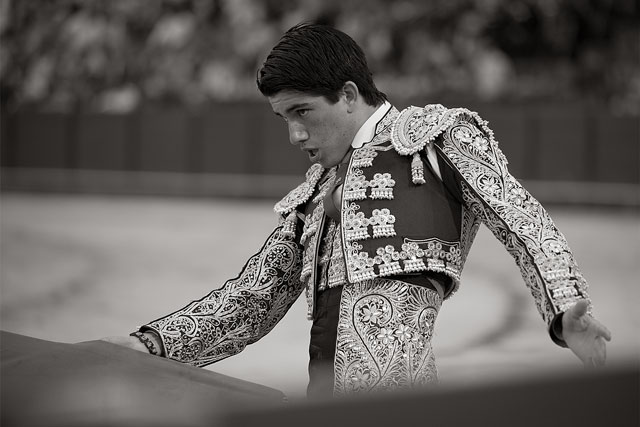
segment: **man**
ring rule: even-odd
[[[115,342],[201,367],[237,353],[269,332],[305,289],[312,325],[311,332],[308,395],[317,396],[410,387],[438,380],[431,342],[435,320],[443,300],[457,290],[462,269],[480,222],[484,223],[513,255],[556,344],[569,347],[586,365],[603,365],[605,360],[605,340],[610,340],[610,332],[591,316],[586,284],[564,238],[541,205],[508,173],[506,160],[486,123],[474,112],[435,105],[396,110],[374,84],[362,50],[348,35],[327,26],[301,24],[290,29],[273,49],[257,75],[258,88],[267,97],[275,114],[287,123],[291,142],[307,153],[312,164],[304,182],[274,206],[280,222],[259,253],[250,258],[238,278],[228,281],[223,287],[173,313],[145,325],[131,337]]]

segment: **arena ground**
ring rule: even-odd
[[[138,325],[168,313],[222,285],[225,279],[235,277],[248,257],[258,249],[276,222],[271,201],[224,200],[11,194],[1,196],[1,329],[54,341],[73,342],[92,340],[105,336],[127,334]],[[512,259],[484,226],[479,234],[464,271],[461,290],[445,303],[437,322],[434,343],[442,382],[453,384],[503,380],[581,368],[570,352],[553,345]],[[640,358],[640,314],[637,309],[640,301],[640,215],[630,210],[561,208],[553,206],[548,210],[567,238],[591,287],[596,316],[612,330],[613,339],[608,348],[609,365],[637,363]],[[304,395],[307,379],[306,367],[309,325],[302,297],[272,333],[239,355],[211,365],[208,369],[277,388],[294,398]]]

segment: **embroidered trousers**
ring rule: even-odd
[[[374,279],[342,287],[329,289],[320,293],[317,302],[317,315],[311,330],[308,397],[316,397],[388,390],[415,387],[437,382],[437,370],[431,344],[434,324],[443,299],[432,289],[396,280]]]

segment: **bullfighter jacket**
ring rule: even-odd
[[[459,286],[462,269],[480,224],[484,223],[514,258],[542,316],[548,326],[579,299],[588,299],[587,285],[565,239],[540,203],[508,172],[507,161],[486,122],[475,113],[463,108],[448,109],[437,104],[398,110],[391,108],[376,126],[374,139],[353,151],[347,164],[327,170],[316,164],[307,171],[305,181],[274,206],[280,221],[259,252],[249,259],[239,276],[203,298],[140,328],[155,331],[161,338],[165,357],[202,367],[237,353],[269,332],[305,289],[311,318],[313,313],[321,241],[326,232],[323,200],[339,180],[342,185],[338,224],[333,245],[337,250],[330,260],[328,286],[343,285],[335,368],[336,393],[433,381],[436,375],[430,340],[441,297],[435,292],[397,279],[432,271],[447,276],[451,284],[444,298],[449,298]]]

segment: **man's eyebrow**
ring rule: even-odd
[[[288,114],[295,110],[302,108],[307,108],[313,105],[309,102],[301,102],[292,105],[288,108],[286,109],[285,114]],[[282,117],[282,115],[274,110],[274,114],[277,116]]]
[[[294,104],[287,109],[287,113],[288,112],[301,108],[305,108],[310,106],[312,104],[309,102],[302,102]]]

